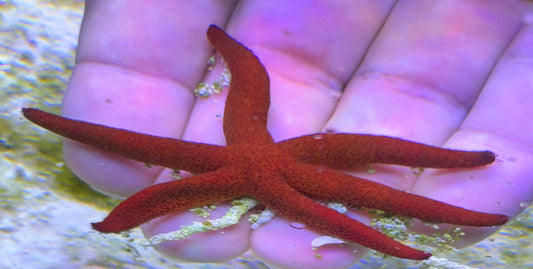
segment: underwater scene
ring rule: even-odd
[[[109,268],[140,268],[227,269],[277,268],[260,259],[250,250],[236,258],[224,262],[210,263],[192,263],[177,260],[156,251],[140,229],[136,228],[126,233],[110,234],[101,233],[91,228],[91,223],[101,221],[122,201],[94,190],[71,171],[63,159],[63,145],[61,137],[37,126],[24,118],[21,109],[27,107],[35,107],[57,115],[61,114],[62,100],[76,61],[80,29],[86,2],[79,0],[0,0],[0,211],[0,268],[82,268],[86,269]],[[395,239],[433,254],[431,258],[421,261],[395,258],[372,249],[358,262],[346,268],[357,269],[384,268],[533,268],[533,207],[528,200],[520,204],[524,211],[486,239],[471,246],[457,249],[448,244],[462,237],[463,233],[459,228],[440,235],[428,236],[412,234],[406,227],[412,222],[404,217],[387,214],[381,211],[373,212],[366,223]],[[196,96],[217,94],[230,78],[225,69],[220,80],[209,84],[198,84],[195,90]],[[529,26],[529,44],[533,44],[533,14]],[[256,222],[267,213],[253,215]],[[197,208],[197,215],[210,209]],[[102,1],[91,1],[98,9]],[[413,174],[424,171],[413,168]],[[240,1],[244,5],[251,1]],[[140,1],[131,1],[132,5]]]

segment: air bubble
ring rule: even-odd
[[[303,229],[307,226],[305,224],[296,222],[290,222],[289,225],[294,228],[297,229]]]
[[[311,137],[313,137],[313,139],[320,140],[318,139],[323,139],[324,135],[320,133],[321,134],[315,134]]]

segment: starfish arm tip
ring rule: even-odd
[[[496,158],[496,154],[490,151],[484,151],[481,153],[483,156],[483,158],[482,158],[485,162],[487,164],[493,163],[494,162]]]
[[[432,254],[428,252],[424,252],[418,257],[420,257],[419,260],[426,260],[430,258],[431,256],[432,258]]]
[[[218,26],[214,24],[210,24],[208,28],[207,33],[216,29],[221,30],[219,26],[218,28]]]
[[[510,217],[505,215],[498,215],[499,217],[497,221],[497,224],[496,225],[498,226],[506,224],[510,219]]]
[[[21,108],[21,111],[24,117],[33,122],[33,120],[31,120],[35,117],[35,113],[38,112],[38,109],[32,108]]]
[[[114,226],[104,221],[100,222],[94,223],[91,223],[92,228],[97,231],[104,233],[118,233],[126,230],[122,229],[118,229],[117,227],[112,227]]]
[[[101,232],[106,232],[106,231],[104,227],[103,222],[98,222],[96,223],[91,223],[91,227],[95,230]]]

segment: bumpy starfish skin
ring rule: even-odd
[[[443,149],[390,137],[353,134],[317,134],[293,138],[275,144],[266,127],[269,104],[269,79],[265,69],[253,53],[215,26],[210,26],[207,35],[212,44],[222,54],[232,73],[232,80],[225,107],[223,126],[227,143],[226,147],[184,141],[148,135],[64,118],[35,109],[22,109],[25,117],[48,130],[70,139],[138,161],[192,172],[199,175],[188,178],[155,185],[138,192],[121,203],[101,222],[93,224],[94,229],[103,232],[121,232],[138,226],[153,219],[175,211],[211,204],[248,195],[290,221],[299,222],[316,231],[362,245],[396,257],[411,259],[427,259],[431,254],[406,246],[363,224],[316,202],[304,195],[337,201],[350,205],[372,208],[433,222],[472,226],[492,226],[504,224],[509,218],[503,215],[476,212],[404,192],[360,178],[341,173],[330,168],[344,169],[363,166],[372,163],[397,164],[406,166],[440,168],[464,168],[482,166],[493,162],[496,156],[490,151],[471,152]]]

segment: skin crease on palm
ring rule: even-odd
[[[375,165],[376,173],[354,172],[361,177],[448,203],[479,211],[516,216],[533,197],[533,123],[528,115],[533,115],[533,12],[531,4],[519,1],[343,1],[207,1],[87,0],[76,63],[63,103],[63,116],[149,134],[215,144],[223,144],[222,115],[226,92],[197,100],[192,91],[199,82],[212,82],[222,71],[220,58],[212,72],[206,73],[206,63],[213,50],[205,35],[209,24],[216,24],[255,53],[267,69],[271,80],[271,103],[268,128],[276,141],[314,132],[327,131],[387,135],[438,146],[468,150],[491,150],[497,154],[497,161],[488,167],[465,170],[426,170],[418,177],[409,168]],[[247,220],[227,229],[196,235],[188,239],[161,245],[159,251],[181,259],[200,262],[224,261],[235,257],[250,249],[262,260],[280,268],[343,268],[358,262],[366,253],[366,249],[350,244],[329,244],[312,251],[311,241],[320,235],[279,218],[252,231]],[[170,171],[124,159],[65,140],[65,160],[73,171],[96,189],[114,196],[128,196],[155,183],[171,180]],[[188,212],[181,212],[155,220],[141,227],[147,236],[173,231],[184,225],[203,219]],[[462,247],[475,243],[495,232],[495,228],[465,228],[467,235],[457,246]],[[219,218],[229,206],[220,204],[212,215]],[[368,216],[350,210],[349,215],[368,223]]]

